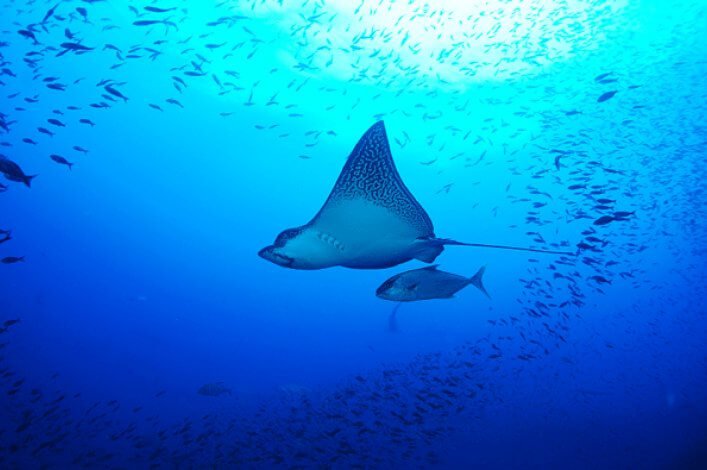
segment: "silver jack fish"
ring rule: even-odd
[[[408,271],[395,275],[384,282],[376,291],[377,296],[385,300],[404,302],[437,299],[444,299],[451,298],[459,291],[469,285],[473,285],[486,295],[490,297],[483,284],[482,279],[486,266],[480,268],[476,274],[470,278],[447,272],[438,270],[438,264]]]

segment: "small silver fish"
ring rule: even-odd
[[[424,300],[452,298],[456,293],[470,284],[476,287],[488,297],[490,296],[482,284],[482,278],[485,271],[485,266],[481,267],[475,275],[470,278],[443,271],[437,270],[438,264],[427,267],[408,271],[395,275],[384,282],[376,291],[377,297],[386,300],[405,302]]]

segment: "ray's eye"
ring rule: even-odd
[[[299,229],[289,229],[280,233],[277,237],[274,244],[278,246],[284,245],[287,241],[297,236],[300,231]]]

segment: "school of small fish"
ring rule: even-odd
[[[705,260],[707,207],[707,134],[705,127],[707,88],[696,64],[706,57],[675,57],[663,49],[654,51],[660,72],[631,69],[632,49],[623,60],[599,70],[563,70],[562,77],[575,76],[578,82],[559,81],[539,69],[551,62],[551,42],[563,43],[573,55],[593,48],[592,37],[602,29],[600,20],[625,8],[598,1],[579,2],[585,9],[562,2],[528,1],[521,8],[493,2],[462,18],[439,3],[368,1],[328,4],[327,0],[218,2],[193,14],[188,1],[110,2],[99,0],[0,0],[0,172],[5,178],[0,191],[30,191],[62,170],[79,179],[81,166],[95,164],[102,156],[83,140],[65,141],[66,130],[87,140],[109,112],[128,105],[149,108],[157,120],[167,113],[188,113],[200,93],[224,98],[220,119],[259,110],[252,125],[266,139],[278,139],[292,148],[291,157],[306,165],[325,157],[316,151],[324,141],[349,149],[350,139],[341,142],[334,123],[357,119],[425,122],[426,135],[394,130],[389,137],[399,153],[408,152],[437,185],[427,197],[453,197],[457,188],[480,183],[478,172],[500,167],[509,170],[503,201],[487,214],[491,219],[509,203],[519,220],[509,228],[521,231],[528,245],[580,252],[578,256],[530,257],[531,267],[518,278],[523,287],[517,311],[490,322],[495,332],[448,352],[421,355],[413,363],[353,377],[337,388],[318,395],[304,391],[274,397],[254,413],[205,415],[168,423],[148,411],[150,402],[170,393],[162,389],[138,405],[113,400],[84,403],[80,394],[31,385],[0,356],[0,391],[11,419],[0,424],[0,466],[11,468],[45,459],[57,466],[123,467],[146,462],[150,468],[203,466],[207,454],[210,466],[247,468],[332,466],[346,468],[383,468],[407,462],[423,467],[440,461],[423,447],[481,415],[505,393],[494,388],[494,377],[558,351],[568,342],[572,322],[582,318],[583,306],[618,282],[627,289],[662,289],[645,277],[641,257],[661,237],[674,257],[691,268]],[[3,270],[19,269],[31,256],[13,251],[12,214],[0,213],[0,261]],[[124,70],[146,67],[164,92],[158,96],[145,96],[143,84],[126,81]],[[238,393],[221,381],[194,387],[196,395],[227,401]],[[673,239],[664,222],[678,223],[694,244],[686,248]],[[694,110],[683,118],[664,120],[661,109],[671,106]],[[0,329],[3,341],[23,326],[19,319],[7,319]],[[571,243],[552,243],[558,224],[578,237]],[[517,44],[538,28],[545,28],[532,46],[518,52]],[[677,91],[660,93],[656,73],[669,77]],[[486,293],[479,276],[462,280],[450,295],[471,283]],[[402,300],[390,291],[393,280],[379,289],[379,297]],[[690,280],[694,289],[705,294],[706,278]],[[297,97],[307,93],[320,98],[302,106]],[[498,114],[479,117],[475,108],[498,109]],[[360,117],[361,108],[381,111]],[[328,116],[316,129],[316,115]],[[509,92],[508,81],[518,80],[518,86]],[[430,48],[425,41],[438,41],[439,48]],[[373,20],[393,17],[388,25]],[[537,80],[521,80],[529,72]],[[67,445],[79,439],[85,446]]]

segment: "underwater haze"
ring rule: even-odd
[[[707,468],[707,3],[701,0],[388,0],[248,0],[240,1],[0,0],[0,468],[535,468]]]

